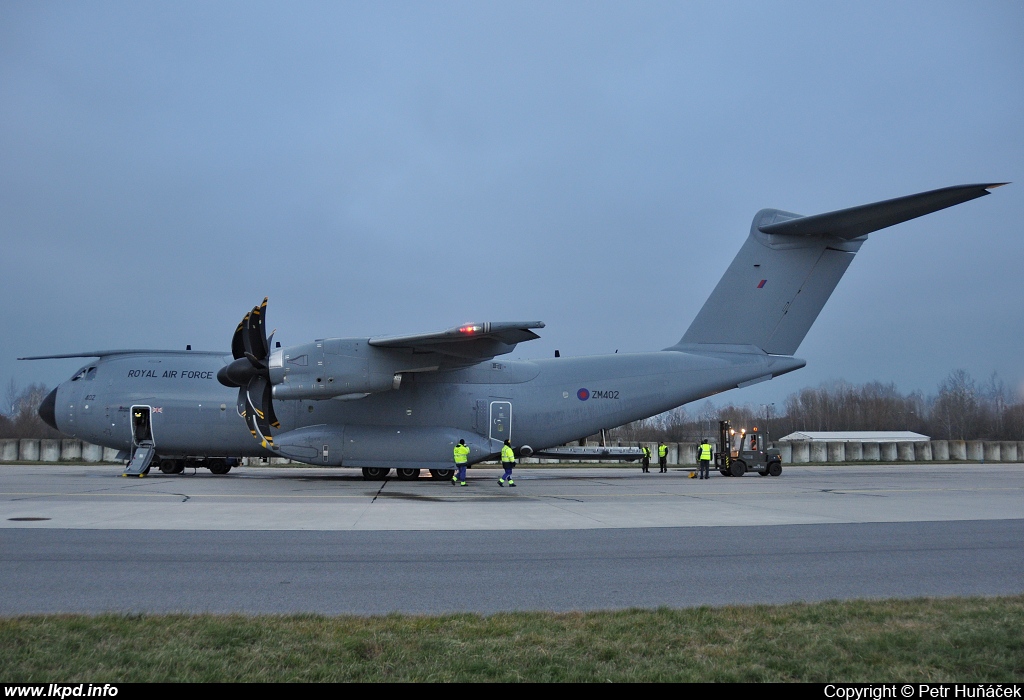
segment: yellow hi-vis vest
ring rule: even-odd
[[[515,457],[513,449],[507,445],[503,445],[501,452],[501,461],[504,463],[510,463],[515,461]]]
[[[453,452],[454,458],[454,462],[457,464],[467,463],[470,450],[469,446],[458,444],[454,448]]]
[[[668,450],[667,446],[662,444],[663,445],[659,445],[658,450],[659,457],[663,457],[667,456],[667,452]]]
[[[699,461],[711,461],[713,454],[712,445],[704,443],[699,446]]]

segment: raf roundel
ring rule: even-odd
[[[586,401],[590,396],[590,392],[585,388],[580,388],[577,393],[577,397],[582,401]]]

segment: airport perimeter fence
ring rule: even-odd
[[[932,462],[1012,463],[1024,461],[1024,442],[997,441],[932,440],[916,442],[831,442],[793,441],[773,443],[779,449],[784,464]],[[0,439],[0,462],[79,462],[92,463],[117,461],[119,450],[95,445],[76,439]],[[696,466],[697,442],[668,443],[667,464],[673,466]],[[553,459],[530,457],[519,459],[521,465],[589,463],[587,459]],[[287,458],[245,458],[246,465],[292,463]],[[658,465],[657,443],[644,442],[651,450],[651,464]],[[615,441],[616,446],[635,446],[639,444]]]

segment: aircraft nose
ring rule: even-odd
[[[39,406],[38,413],[41,419],[48,425],[57,430],[56,417],[55,412],[57,389],[55,387],[45,398]]]

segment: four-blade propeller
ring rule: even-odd
[[[239,388],[237,407],[238,413],[246,422],[255,438],[261,441],[263,447],[273,447],[273,441],[270,429],[281,427],[272,408],[272,387],[269,370],[270,342],[267,336],[265,323],[268,298],[265,297],[261,305],[253,308],[240,322],[232,339],[232,353],[234,361],[219,371],[217,377],[222,385]]]

